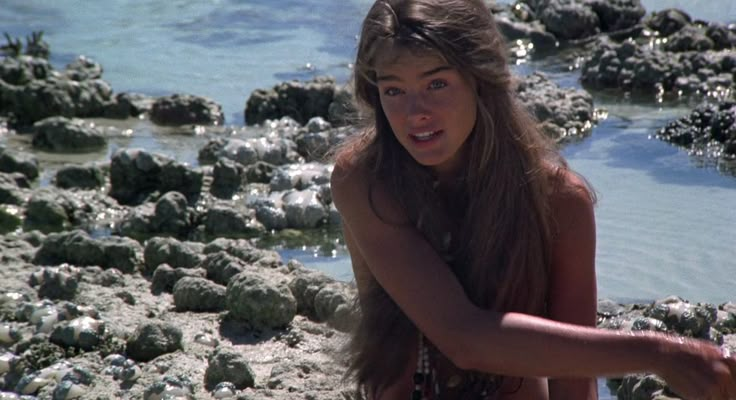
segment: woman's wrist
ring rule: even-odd
[[[678,347],[682,347],[686,339],[675,335],[652,332],[642,332],[642,338],[646,349],[643,353],[645,356],[644,364],[647,365],[647,371],[662,377],[667,375],[668,368],[675,364],[672,356],[678,351]]]

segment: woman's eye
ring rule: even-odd
[[[401,93],[401,90],[395,87],[389,87],[384,90],[384,95],[389,96],[395,96]]]
[[[429,84],[429,88],[434,90],[443,88],[447,86],[447,83],[443,80],[434,80]]]

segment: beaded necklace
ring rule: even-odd
[[[459,371],[461,374],[453,374],[441,388],[446,389],[450,397],[465,400],[492,400],[497,393],[502,381],[502,377],[470,371]],[[426,345],[424,335],[419,331],[418,338],[418,347],[417,366],[413,378],[413,389],[410,400],[440,400],[441,385],[437,370],[432,364],[430,354],[430,347]],[[442,235],[439,252],[444,261],[451,265],[454,258],[451,252],[452,232],[446,232]],[[422,224],[427,212],[421,212],[416,224],[417,229],[421,232]],[[440,182],[436,179],[431,187],[436,192]],[[461,184],[465,178],[460,178],[453,182],[455,186]],[[432,353],[438,352],[434,347]]]
[[[417,368],[413,376],[414,389],[412,393],[411,400],[422,400],[437,399],[439,395],[439,384],[436,378],[436,370],[430,368],[429,350],[424,344],[424,335],[420,333],[419,336],[419,342],[417,362]]]
[[[449,397],[465,400],[493,400],[498,393],[503,379],[502,377],[470,371],[462,371],[462,375],[453,374],[442,387],[436,368],[431,364],[430,349],[425,343],[424,335],[419,332],[417,366],[413,378],[414,388],[411,395],[411,400],[440,400],[441,388],[445,389],[449,392],[456,392]]]

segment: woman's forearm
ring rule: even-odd
[[[665,336],[642,332],[636,333],[604,330],[562,323],[519,313],[499,313],[482,311],[482,315],[469,324],[457,349],[456,360],[465,368],[491,372],[511,376],[576,377],[614,376],[634,372],[656,372],[662,361],[661,345],[668,340]]]

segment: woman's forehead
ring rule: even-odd
[[[440,55],[437,51],[422,49],[420,50],[394,46],[382,52],[377,52],[375,60],[374,67],[377,72],[388,70],[412,68],[429,68],[448,64],[446,59]]]

